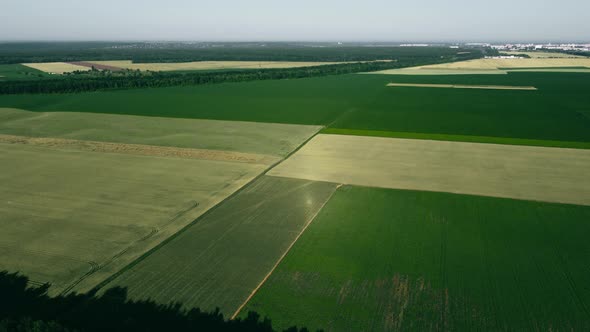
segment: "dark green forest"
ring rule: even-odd
[[[36,331],[40,332],[91,331],[231,331],[274,332],[269,318],[261,318],[256,312],[249,312],[246,318],[227,320],[219,311],[205,312],[197,308],[186,309],[179,303],[163,305],[150,301],[132,301],[127,298],[126,288],[112,288],[99,296],[93,293],[83,294],[71,294],[63,296],[51,297],[47,295],[50,286],[47,284],[36,287],[30,286],[28,278],[20,274],[3,271],[0,274],[0,331]],[[291,327],[285,332],[307,332],[306,328]]]
[[[333,43],[311,43],[305,44],[295,43],[152,43],[72,42],[28,42],[16,43],[0,43],[0,64],[9,64],[39,62],[59,62],[111,60],[119,60],[126,59],[138,63],[206,61],[311,61],[339,62],[384,60],[403,60],[407,58],[418,59],[427,59],[437,56],[449,57],[459,53],[468,52],[480,54],[482,50],[477,48],[461,49],[452,49],[447,46],[433,47],[403,47],[388,45],[372,45],[352,44],[344,46]],[[496,52],[490,49],[485,52]]]

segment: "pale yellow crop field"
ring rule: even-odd
[[[532,58],[585,58],[582,56],[575,55],[571,54],[554,52],[530,52],[508,51],[501,51],[502,54],[515,55],[525,54]]]
[[[60,62],[55,62],[51,63],[23,63],[22,65],[35,69],[48,73],[59,74],[67,73],[77,71],[88,71],[92,68],[72,64]]]
[[[404,83],[390,83],[386,85],[389,87],[410,87],[433,88],[440,88],[463,89],[476,89],[499,90],[537,90],[537,88],[532,86],[510,86],[488,85],[474,85],[440,84],[426,84]]]
[[[240,69],[257,69],[286,68],[291,68],[317,66],[323,65],[340,64],[337,62],[294,62],[272,61],[204,61],[196,62],[174,63],[134,63],[129,60],[122,60],[118,61],[89,61],[92,63],[122,68],[145,71],[173,71],[196,70]]]
[[[269,175],[365,186],[447,192],[586,205],[590,205],[590,150],[585,150],[471,143],[370,137],[322,134],[317,136],[288,159],[267,173]]]
[[[583,72],[590,73],[590,58],[578,57],[580,58],[542,58],[520,59],[480,59],[440,64],[397,69],[391,69],[367,73],[368,74],[410,75],[472,75],[495,74],[506,74],[510,71],[531,71],[554,72]],[[572,67],[586,67],[584,68],[570,68]]]
[[[457,62],[423,66],[418,68],[435,69],[452,69],[491,70],[503,68],[536,68],[547,67],[551,68],[560,67],[590,67],[590,58],[575,58],[551,59],[547,58],[517,59],[480,59]]]
[[[492,69],[436,69],[417,67],[409,67],[411,68],[390,69],[379,71],[373,72],[359,73],[362,74],[375,74],[398,75],[506,75],[508,72],[504,70]]]

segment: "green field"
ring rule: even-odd
[[[263,81],[184,87],[112,91],[72,94],[40,95],[0,95],[0,106],[13,107],[34,111],[56,111],[124,114],[172,117],[324,125],[332,128],[445,135],[472,136],[474,141],[479,141],[477,137],[493,137],[543,141],[590,142],[590,119],[583,115],[590,103],[590,75],[582,73],[550,73],[518,72],[505,75],[461,75],[439,76],[377,75],[346,75],[304,79]],[[397,88],[385,87],[389,82],[414,83],[535,86],[539,91],[455,90]]]
[[[360,136],[382,137],[412,139],[433,140],[444,141],[467,142],[482,143],[531,146],[554,147],[558,147],[584,149],[590,149],[590,142],[582,142],[560,141],[544,140],[524,139],[516,138],[494,137],[479,136],[459,135],[435,134],[421,133],[399,132],[384,131],[351,129],[331,128],[325,128],[320,132],[324,134],[349,135]]]
[[[151,299],[161,303],[177,301],[190,308],[195,306],[205,310],[212,310],[217,306],[228,318],[234,313],[270,271],[307,224],[318,212],[336,189],[336,184],[264,176],[259,179],[206,215],[162,246],[128,268],[105,287],[123,286],[127,288],[129,296],[134,299]]]
[[[0,109],[0,134],[36,137],[48,137],[121,143],[141,144],[185,148],[208,149],[263,154],[278,157],[284,157],[296,148],[321,128],[321,127],[281,124],[188,119],[182,119],[71,112],[33,112],[14,109]]]
[[[19,64],[0,64],[0,82],[4,81],[13,80],[28,80],[44,78],[50,77],[50,75],[41,71]]]
[[[340,188],[271,276],[242,312],[255,310],[272,318],[277,328],[298,324],[330,331],[382,331],[399,330],[426,331],[443,330],[476,331],[523,330],[555,331],[586,330],[590,329],[590,280],[589,207],[427,192],[392,190],[345,186]]]

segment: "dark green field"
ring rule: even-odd
[[[337,192],[242,313],[253,309],[272,318],[278,328],[297,323],[330,331],[447,330],[474,331],[527,330],[552,331],[588,330],[590,326],[590,253],[589,236],[590,207],[424,192],[376,189],[346,186]]]
[[[532,145],[567,146],[576,147],[576,142],[590,142],[590,119],[584,113],[590,103],[590,75],[582,73],[541,73],[528,72],[503,75],[410,76],[376,75],[349,75],[304,79],[261,81],[187,87],[112,91],[74,94],[39,95],[0,95],[0,107],[14,107],[37,111],[70,111],[176,117],[327,125],[332,128],[410,133],[510,138],[535,140],[562,141],[557,143],[542,143]],[[476,90],[386,87],[388,82],[511,85],[531,85],[537,87],[539,91]],[[476,137],[472,141],[487,141]]]
[[[0,64],[0,81],[15,80],[28,80],[51,77],[50,75],[41,71],[28,67],[18,64]]]

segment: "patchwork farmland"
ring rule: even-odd
[[[3,252],[1,268],[25,272],[36,282],[51,282],[53,292],[64,292],[79,284],[83,285],[89,278],[95,282],[126,265],[147,249],[169,236],[246,183],[265,169],[264,165],[159,157],[151,157],[122,154],[86,152],[22,145],[0,143],[2,158],[1,168],[3,186],[1,190],[3,230],[0,240]],[[162,179],[154,184],[153,178]]]
[[[197,306],[210,311],[218,307],[230,318],[263,280],[328,200],[336,188],[336,184],[264,176],[253,183],[202,218],[196,220],[194,225],[174,238],[161,248],[127,269],[106,286],[125,286],[133,299],[154,299],[161,302],[178,301],[188,306]],[[172,275],[168,271],[178,271]]]
[[[73,289],[88,290],[191,222],[196,218],[250,181],[317,131],[318,127],[248,123],[244,124],[220,121],[147,118],[115,115],[59,113],[42,114],[12,109],[0,109],[3,187],[0,191],[4,203],[1,208],[6,222],[0,241],[4,258],[0,263],[1,268],[25,272],[36,282],[51,282],[53,292],[60,293]],[[224,132],[233,134],[229,141]],[[264,144],[268,139],[278,144]],[[112,123],[118,124],[121,129],[113,127]]]
[[[240,69],[258,69],[289,68],[312,67],[326,65],[341,64],[346,62],[310,62],[262,61],[207,61],[176,63],[134,63],[130,60],[110,60],[108,61],[90,61],[78,62],[56,63],[29,63],[23,65],[46,72],[57,74],[61,74],[71,72],[77,70],[88,70],[93,67],[100,70],[113,70],[117,71],[125,69],[145,71],[182,71],[205,70]]]
[[[130,62],[90,56],[54,57],[38,63],[0,65],[0,81],[55,83],[62,79],[83,84],[106,77],[118,80],[185,74],[165,72],[202,70],[223,75],[227,69],[249,69],[235,72],[264,74],[267,69],[292,68],[283,79],[221,81],[146,88],[116,88],[85,92],[66,90],[54,93],[0,94],[0,269],[28,276],[30,287],[48,282],[52,299],[84,292],[97,299],[122,299],[120,309],[129,304],[171,311],[177,316],[210,312],[217,320],[237,324],[269,317],[275,331],[298,325],[328,331],[385,331],[528,330],[583,331],[590,329],[590,293],[585,281],[590,279],[590,223],[590,70],[588,58],[533,56],[529,59],[460,59],[466,50],[409,48],[394,52],[416,52],[416,60],[397,56],[385,71],[310,75],[309,66],[337,63],[344,68],[381,58],[383,50],[367,59],[239,60],[190,61],[184,52],[166,62]],[[90,73],[63,74],[81,68]],[[248,316],[251,310],[263,316]]]
[[[590,327],[586,308],[590,295],[586,286],[590,271],[586,262],[590,253],[586,244],[589,233],[590,207],[575,206],[460,195],[345,186],[338,190],[275,272],[246,307],[274,318],[280,329],[301,322],[301,316],[308,319],[302,323],[312,328],[322,328],[327,331],[456,330],[527,330],[536,329],[585,330]]]

